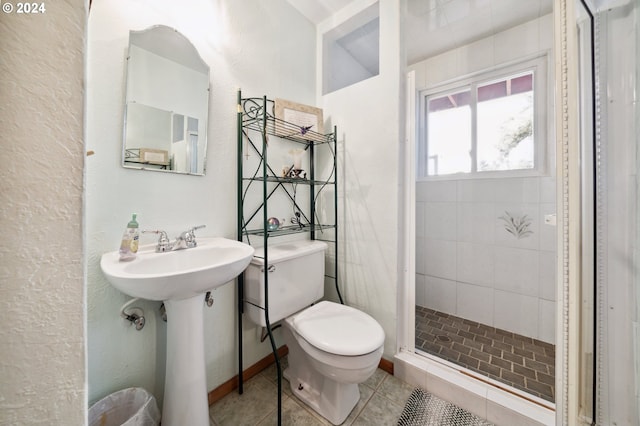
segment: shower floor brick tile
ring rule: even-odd
[[[530,351],[518,348],[514,348],[513,351],[513,353],[520,355],[526,358],[533,359],[534,355],[534,353]]]
[[[530,388],[535,391],[542,394],[543,393],[552,393],[552,390],[550,385],[544,384],[539,382],[535,380],[529,380],[528,378],[527,383],[527,388]]]
[[[512,366],[513,365],[510,361],[506,361],[506,360],[499,356],[492,356],[490,363],[504,370],[512,371]]]
[[[438,356],[448,361],[485,375],[490,378],[549,401],[553,402],[555,397],[555,349],[554,345],[534,339],[420,306],[416,306],[416,349]]]
[[[521,386],[525,386],[525,377],[521,375],[514,373],[511,372],[507,370],[503,369],[501,372],[501,377],[508,382],[520,385]]]
[[[524,365],[524,358],[520,355],[515,354],[510,352],[504,351],[502,355],[503,358],[516,364]]]
[[[439,353],[441,355],[446,359],[451,361],[454,362],[458,361],[459,358],[461,354],[458,352],[452,349],[446,347],[442,347]]]
[[[467,355],[461,354],[459,357],[459,362],[464,365],[466,365],[470,368],[473,369],[477,369],[480,361]]]
[[[536,375],[537,380],[542,383],[552,386],[554,386],[555,382],[555,378],[553,376],[539,372],[537,372]]]
[[[484,362],[480,361],[478,369],[482,372],[484,372],[491,376],[498,377],[500,376],[500,368],[487,363],[488,362]]]
[[[452,349],[453,349],[459,352],[464,355],[469,355],[471,350],[472,349],[468,347],[462,344],[463,343],[454,342]]]
[[[463,344],[468,347],[471,348],[473,349],[471,350],[481,351],[482,347],[482,343],[478,342],[473,339],[469,339],[465,338]]]
[[[476,335],[473,340],[479,343],[490,346],[492,342],[493,341],[489,338],[485,337],[482,335]]]
[[[536,371],[533,370],[522,366],[517,364],[513,364],[513,371],[518,374],[520,374],[528,378],[536,380]]]
[[[543,363],[547,365],[554,365],[555,357],[555,355],[551,356],[542,355],[538,354],[534,354],[534,360]]]
[[[504,351],[509,351],[509,352],[513,351],[514,348],[513,345],[509,345],[509,344],[494,340],[492,344],[493,347]]]
[[[470,352],[471,357],[472,357],[482,362],[488,363],[490,360],[491,356],[487,353],[481,352],[475,349],[471,349],[471,354]]]
[[[470,332],[462,330],[458,330],[457,333],[459,335],[465,338],[474,340],[475,335],[471,332]]]
[[[525,366],[534,370],[544,373],[548,373],[548,365],[544,363],[536,361],[529,359],[525,359]]]

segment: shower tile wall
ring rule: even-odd
[[[416,190],[416,305],[454,315],[550,343],[554,343],[555,309],[556,227],[544,223],[544,216],[555,213],[555,179],[551,177],[515,178],[417,182]],[[532,221],[529,228],[533,233],[518,238],[507,231],[503,218],[508,213],[515,217],[527,216]]]

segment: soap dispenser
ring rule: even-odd
[[[121,261],[127,261],[135,259],[138,250],[139,236],[138,223],[136,219],[137,214],[134,213],[131,220],[128,224],[121,241],[121,245],[119,251]]]

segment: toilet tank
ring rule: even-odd
[[[268,254],[269,320],[271,324],[283,319],[307,307],[324,296],[324,253],[327,246],[324,242],[312,240],[304,240],[279,244],[269,245],[267,253]],[[244,273],[245,281],[244,291],[245,305],[245,312],[253,322],[261,326],[266,327],[264,311],[257,306],[264,307],[265,301],[264,248],[257,248],[250,264]]]

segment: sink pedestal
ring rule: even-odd
[[[229,282],[239,275],[249,264],[254,253],[253,247],[238,241],[215,237],[198,238],[198,246],[189,249],[157,253],[154,244],[139,246],[137,258],[129,262],[121,262],[119,252],[113,251],[102,255],[100,265],[102,270],[113,286],[129,296],[164,302],[167,314],[167,348],[165,388],[162,426],[209,426],[209,418],[204,347],[203,316],[205,293]]]
[[[164,301],[167,315],[167,349],[165,385],[162,420],[162,426],[209,426],[208,400],[206,384],[206,374],[204,350],[203,315],[205,294],[201,294],[195,297],[179,300],[170,300]]]

